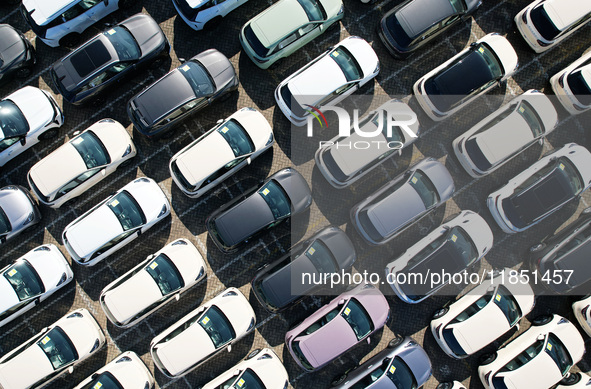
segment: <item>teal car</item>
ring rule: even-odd
[[[248,57],[260,68],[266,69],[281,58],[287,57],[324,32],[332,25],[342,19],[344,14],[344,8],[342,0],[281,0],[256,16],[245,24],[240,33],[240,41]]]

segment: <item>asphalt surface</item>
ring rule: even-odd
[[[531,88],[552,93],[548,79],[576,59],[591,45],[591,25],[585,26],[565,42],[543,54],[533,53],[518,33],[512,19],[529,1],[485,1],[473,18],[406,61],[397,61],[390,57],[374,31],[381,16],[401,1],[393,0],[366,5],[354,0],[345,0],[345,16],[339,28],[333,28],[289,58],[267,71],[260,70],[242,53],[237,34],[244,23],[270,5],[271,1],[252,0],[229,15],[214,32],[194,32],[177,16],[171,1],[141,1],[127,11],[118,11],[82,35],[85,40],[104,29],[104,23],[115,23],[137,12],[149,13],[160,25],[172,44],[171,61],[160,69],[147,71],[108,96],[103,106],[81,108],[63,104],[65,123],[56,139],[42,143],[8,163],[1,172],[0,185],[17,184],[26,186],[26,173],[32,165],[64,143],[74,133],[107,116],[120,121],[132,134],[139,153],[130,167],[111,176],[72,203],[57,210],[41,208],[43,219],[38,226],[0,248],[0,268],[42,243],[54,243],[64,251],[60,235],[67,224],[137,176],[147,176],[156,180],[172,202],[172,215],[126,247],[90,269],[74,265],[75,280],[36,309],[0,329],[0,355],[5,354],[71,310],[84,307],[94,314],[108,337],[107,346],[68,376],[52,384],[51,388],[71,388],[122,352],[130,349],[140,355],[154,374],[159,388],[190,388],[202,385],[242,360],[253,349],[271,346],[284,361],[293,388],[328,388],[332,379],[384,348],[394,333],[411,336],[427,350],[433,365],[433,378],[423,387],[434,388],[439,381],[460,380],[469,388],[482,388],[476,374],[478,355],[458,362],[444,355],[427,329],[432,312],[460,292],[453,288],[418,305],[407,305],[389,293],[391,316],[385,328],[372,336],[372,342],[355,348],[317,373],[306,374],[295,364],[284,345],[284,332],[329,300],[331,296],[312,296],[281,314],[269,314],[257,303],[248,286],[257,268],[284,253],[292,244],[328,224],[338,225],[350,235],[360,255],[355,270],[381,273],[384,265],[454,213],[467,208],[480,213],[493,228],[495,244],[481,268],[520,267],[531,245],[575,219],[581,210],[591,205],[591,195],[587,191],[581,198],[522,234],[510,236],[502,232],[495,224],[484,203],[487,195],[537,160],[544,152],[573,141],[591,147],[588,129],[591,111],[573,118],[559,107],[560,124],[541,147],[536,145],[491,175],[477,181],[468,176],[452,154],[451,140],[499,106],[490,101],[472,104],[463,112],[437,125],[428,119],[411,96],[414,81],[490,31],[506,35],[519,54],[520,68],[506,84],[491,93],[507,100]],[[298,136],[292,138],[290,124],[275,105],[273,91],[280,81],[348,35],[358,35],[371,42],[381,61],[381,71],[377,78],[358,92],[382,101],[388,96],[402,97],[419,115],[422,131],[420,139],[399,158],[387,161],[367,179],[340,193],[328,185],[314,165],[313,150]],[[188,58],[212,46],[230,58],[240,78],[240,90],[225,101],[211,106],[181,125],[170,140],[149,141],[133,130],[124,108],[129,98],[179,64],[179,58]],[[150,340],[198,305],[230,286],[238,287],[250,300],[258,317],[256,331],[220,355],[181,379],[169,380],[154,367],[148,352]],[[186,198],[173,183],[168,170],[168,161],[176,152],[225,117],[246,105],[260,109],[273,126],[277,144],[244,170],[198,200]],[[102,288],[166,244],[182,236],[191,240],[208,260],[208,279],[131,329],[121,330],[109,324],[97,301]],[[401,173],[412,163],[425,156],[440,159],[452,173],[457,189],[453,199],[383,248],[373,249],[363,243],[348,221],[348,209],[371,193],[380,183]],[[310,210],[289,226],[283,225],[257,238],[233,256],[219,253],[205,230],[205,219],[211,212],[276,171],[294,165],[310,182],[315,200]],[[51,91],[48,68],[69,50],[49,47],[36,39],[15,7],[1,6],[0,23],[8,23],[25,33],[36,47],[38,60],[34,75],[23,82],[13,81],[0,88],[2,97],[27,84]],[[529,327],[529,319],[543,313],[558,313],[574,320],[570,307],[573,297],[539,297],[534,311],[522,322],[521,331]],[[591,357],[586,357],[575,369],[591,371]],[[496,341],[490,350],[517,335],[513,332]]]

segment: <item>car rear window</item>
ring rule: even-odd
[[[269,49],[263,45],[254,32],[249,22],[244,29],[245,38],[255,53],[260,57],[266,57]]]

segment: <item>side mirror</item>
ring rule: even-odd
[[[186,59],[184,58],[178,58],[179,62],[182,64],[186,62]]]
[[[105,5],[108,5],[109,4],[109,0],[104,0]]]
[[[72,137],[76,137],[76,136],[80,135],[81,131],[75,131],[72,135]]]
[[[219,125],[220,124],[224,122],[224,119],[220,119],[215,123]]]
[[[21,145],[24,145],[22,146],[26,145],[26,139],[24,136],[20,141]]]
[[[345,304],[346,300],[347,299],[342,298],[344,299],[339,300],[339,301],[338,305],[342,305]]]
[[[371,339],[369,336],[366,340],[368,344],[371,344]]]
[[[175,295],[175,300],[178,301],[179,301],[180,297],[180,293],[179,293]]]
[[[106,169],[102,169],[101,172],[101,174],[103,177],[106,176]]]
[[[6,235],[4,235],[0,237],[0,243],[5,243],[7,240]]]
[[[248,157],[246,160],[247,164],[250,164],[252,162],[251,157]]]
[[[233,371],[233,375],[235,376],[239,375],[241,371],[238,369],[237,369]]]
[[[539,336],[538,334],[537,340],[539,341],[543,341],[545,338],[546,337],[542,334],[540,334]]]
[[[232,348],[232,345],[228,345],[227,350],[229,352],[231,352]]]
[[[70,366],[67,371],[69,373],[67,374],[72,374],[74,371],[74,367],[72,366]]]

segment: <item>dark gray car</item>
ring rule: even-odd
[[[50,70],[50,75],[55,86],[66,101],[78,105],[92,100],[96,100],[98,95],[113,87],[142,69],[149,65],[155,66],[164,61],[170,50],[170,44],[156,21],[147,14],[136,14],[96,36],[55,63]]]
[[[580,286],[587,284],[591,279],[591,268],[588,261],[591,256],[591,207],[583,210],[578,219],[567,226],[558,233],[546,238],[542,242],[530,247],[530,259],[529,263],[532,270],[538,272],[538,278],[546,289],[557,294],[565,294]],[[590,292],[581,290],[585,294]]]
[[[378,35],[390,53],[396,58],[402,59],[407,57],[415,51],[460,22],[470,18],[471,14],[481,5],[482,0],[406,0],[385,14],[378,27]]]
[[[17,30],[7,24],[0,24],[0,85],[8,81],[14,75],[20,78],[28,77],[32,73],[32,69],[36,62],[35,51],[32,44]]]
[[[404,173],[400,175],[363,201],[352,208],[351,213],[351,219],[354,227],[367,242],[374,245],[384,244],[399,234],[406,228],[424,216],[449,199],[455,191],[453,179],[445,166],[433,158],[428,158],[419,162]]]
[[[332,386],[341,389],[355,389],[359,388],[376,389],[396,389],[419,388],[431,377],[432,369],[431,362],[425,350],[410,337],[396,337],[389,342],[388,347],[351,371],[337,378],[332,382]]]
[[[209,49],[195,56],[154,83],[130,99],[127,108],[128,116],[139,132],[149,137],[160,137],[165,133],[172,134],[169,130],[190,115],[199,111],[226,94],[237,89],[239,82],[232,64],[223,54],[214,49]]]
[[[209,234],[213,241],[219,249],[225,252],[234,251],[240,243],[246,242],[254,235],[266,229],[273,227],[295,215],[304,211],[311,205],[312,199],[311,190],[301,174],[290,167],[277,172],[270,177],[259,187],[254,187],[220,208],[207,218],[206,224]]]
[[[350,270],[356,259],[356,254],[354,246],[346,234],[336,226],[329,226],[319,231],[308,239],[291,248],[287,254],[260,269],[251,283],[253,292],[257,299],[267,310],[274,312],[284,309],[294,304],[318,289],[318,285],[311,281],[304,280],[304,275],[309,275],[315,279],[321,278],[325,274]]]

